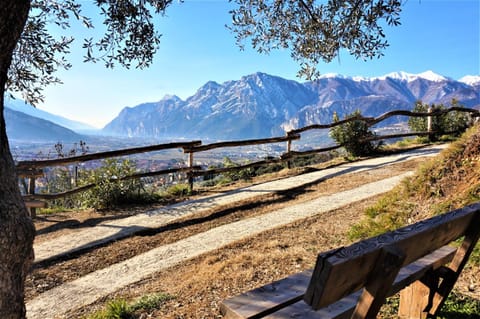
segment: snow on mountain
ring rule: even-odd
[[[419,74],[417,74],[418,77],[424,79],[434,82],[440,82],[448,80],[446,77],[440,75],[433,72],[433,71],[430,70]]]
[[[364,81],[368,81],[371,79],[366,77],[360,76],[346,76],[336,73],[325,73],[320,76],[319,79],[343,79],[352,80],[358,82]]]
[[[447,78],[438,74],[434,73],[434,72],[429,70],[418,74],[413,74],[402,71],[397,72],[393,72],[380,77],[374,78],[375,79],[381,80],[385,80],[388,78],[402,81],[411,82],[416,80],[420,78],[423,79],[434,82],[440,82],[448,80]]]
[[[480,76],[468,75],[465,76],[458,80],[458,82],[460,82],[464,83],[468,85],[475,85],[480,84]]]
[[[402,71],[389,73],[385,75],[377,77],[350,76],[346,76],[335,73],[327,73],[320,76],[319,79],[343,79],[352,80],[356,82],[381,80],[382,81],[386,80],[387,78],[401,81],[412,82],[418,79],[422,79],[427,80],[433,82],[439,82],[446,81],[449,79],[441,75],[435,73],[429,70],[418,74],[414,74]]]

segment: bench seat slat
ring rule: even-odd
[[[325,308],[315,311],[302,300],[304,294],[307,288],[313,270],[308,270],[303,272],[296,274],[223,301],[221,305],[222,314],[227,318],[247,318],[251,319],[258,318],[303,318],[307,319],[316,318],[348,318],[353,311],[360,295],[361,291],[356,292]],[[435,270],[451,261],[455,253],[456,249],[449,246],[444,246],[410,264],[403,267],[397,276],[388,295],[393,295],[405,287],[419,279],[429,270]]]
[[[251,319],[258,318],[294,303],[302,299],[303,295],[312,275],[312,270],[301,272],[280,280],[252,290],[232,298],[223,301],[221,305],[221,312],[228,318],[247,318]]]

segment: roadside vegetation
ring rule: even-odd
[[[116,299],[109,302],[104,309],[84,318],[86,319],[132,319],[137,318],[142,313],[151,311],[162,306],[162,304],[174,298],[172,295],[160,293],[142,296],[142,297],[129,303],[124,299]]]

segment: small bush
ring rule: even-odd
[[[141,317],[140,312],[150,312],[156,309],[159,309],[163,303],[174,298],[173,296],[165,293],[158,293],[143,296],[134,302],[130,303],[123,299],[116,299],[107,303],[106,308],[86,317],[86,319],[135,319]]]
[[[236,171],[226,172],[223,174],[227,177],[232,181],[245,180],[249,180],[255,175],[254,173],[254,169],[252,168],[246,168],[244,169],[240,169]],[[238,167],[241,164],[236,163],[229,158],[230,157],[225,157],[223,162],[223,166],[226,168]]]
[[[168,194],[175,197],[180,197],[190,195],[190,191],[189,186],[190,185],[182,183],[180,184],[175,184],[167,188],[167,194]]]
[[[173,299],[174,297],[168,294],[164,293],[160,293],[156,294],[152,294],[143,296],[132,304],[130,307],[133,311],[151,311],[157,309],[164,303],[169,300]]]
[[[108,303],[105,310],[98,312],[87,318],[92,319],[132,319],[134,318],[130,307],[127,302],[123,299],[117,299],[109,302]]]
[[[374,137],[374,133],[370,131],[366,122],[362,120],[355,120],[333,127],[330,132],[330,136],[340,145],[343,145],[346,150],[353,156],[369,156],[377,152],[381,144],[370,141],[367,139]],[[358,110],[346,116],[346,119],[362,116],[359,110]],[[333,117],[333,123],[339,123],[339,116],[335,113]]]
[[[113,159],[105,159],[101,167],[92,171],[88,177],[84,181],[85,184],[95,184],[95,186],[83,194],[83,199],[86,206],[101,210],[102,209],[107,209],[116,207],[120,205],[134,202],[138,202],[138,198],[142,197],[143,185],[140,179],[122,179],[125,177],[134,174],[136,171],[134,163],[127,159],[120,161]]]

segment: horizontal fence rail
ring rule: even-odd
[[[248,146],[258,145],[265,144],[270,144],[282,142],[286,142],[294,140],[298,140],[302,137],[297,134],[289,134],[284,137],[278,137],[259,139],[254,139],[237,141],[233,141],[219,142],[210,144],[202,145],[195,145],[190,148],[188,148],[184,151],[193,153],[219,148],[231,147]]]
[[[17,170],[24,171],[28,171],[32,169],[37,169],[51,166],[55,166],[89,161],[136,154],[169,149],[176,149],[181,148],[186,149],[202,143],[201,141],[192,141],[190,142],[179,142],[146,146],[103,152],[101,152],[70,157],[64,157],[55,159],[32,161],[19,161],[16,165]]]
[[[439,110],[433,110],[430,112],[416,112],[405,110],[397,110],[388,112],[381,115],[377,117],[365,117],[361,115],[353,116],[343,120],[328,124],[315,124],[307,126],[302,128],[291,130],[286,134],[296,134],[315,129],[327,129],[342,125],[354,121],[365,121],[368,126],[372,126],[381,122],[391,117],[397,116],[418,117],[436,117],[441,116],[454,111],[469,113],[476,117],[480,117],[480,111],[475,109],[460,107],[451,107],[451,108]]]
[[[358,115],[328,124],[316,124],[289,131],[285,136],[268,138],[218,142],[202,145],[202,141],[177,142],[124,149],[55,159],[32,161],[21,161],[16,164],[17,175],[28,179],[28,194],[24,196],[25,203],[30,209],[31,215],[35,217],[35,208],[44,206],[38,200],[53,200],[85,191],[92,188],[95,184],[86,185],[62,192],[51,194],[35,194],[35,179],[43,176],[43,168],[67,165],[71,164],[150,152],[171,149],[183,149],[184,154],[188,154],[188,166],[148,172],[137,173],[110,181],[116,181],[180,173],[186,173],[190,189],[192,191],[194,177],[220,174],[273,164],[286,163],[290,168],[290,161],[296,157],[306,156],[331,151],[347,145],[337,145],[305,151],[291,151],[292,141],[301,140],[301,133],[311,130],[322,129],[330,129],[354,121],[364,121],[370,127],[394,116],[427,117],[431,123],[431,117],[441,116],[453,111],[470,113],[472,117],[480,117],[480,111],[473,109],[461,107],[452,107],[447,109],[437,110],[429,110],[429,112],[414,112],[406,110],[398,110],[385,113],[377,117],[366,117]],[[286,142],[286,151],[278,157],[270,158],[242,165],[231,167],[204,169],[200,166],[194,166],[194,153],[221,148],[248,146],[280,143]],[[430,129],[425,132],[414,132],[384,135],[377,135],[357,141],[362,142],[374,141],[415,136],[429,136],[437,132]]]

